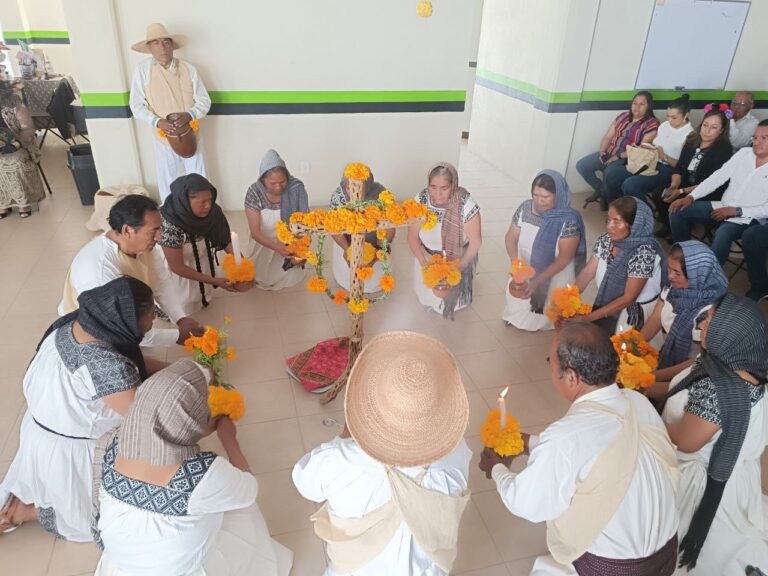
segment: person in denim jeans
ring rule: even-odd
[[[753,226],[744,232],[742,239],[743,251],[747,267],[747,271],[750,282],[750,288],[746,294],[747,297],[757,301],[764,297],[768,296],[768,271],[767,267],[768,251],[768,224],[764,224],[760,226]]]
[[[576,165],[577,171],[592,188],[594,192],[586,201],[585,206],[592,202],[600,200],[602,209],[607,211],[608,201],[604,193],[604,181],[608,183],[612,173],[624,172],[627,158],[626,146],[650,142],[655,138],[659,123],[653,114],[653,98],[650,92],[642,91],[636,94],[632,101],[630,110],[622,113],[613,121],[601,141],[599,151],[588,155],[579,160]],[[597,176],[597,172],[603,172],[603,180]]]

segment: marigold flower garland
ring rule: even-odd
[[[560,320],[571,318],[577,315],[584,315],[589,314],[592,310],[592,305],[582,303],[580,292],[578,286],[569,284],[567,286],[553,289],[549,296],[549,303],[545,308],[544,313],[553,324]]]
[[[434,288],[444,282],[451,286],[455,286],[459,284],[462,276],[459,268],[460,262],[456,260],[451,261],[447,260],[445,255],[433,254],[430,262],[422,268],[422,275],[424,284],[430,288]]]
[[[627,388],[634,389],[651,387],[656,381],[654,371],[658,365],[658,351],[646,341],[640,332],[632,328],[611,337],[614,348],[619,356],[620,364],[616,382]]]
[[[191,336],[185,341],[184,346],[187,351],[194,354],[194,359],[197,363],[210,369],[213,375],[209,388],[209,395],[208,402],[212,417],[223,415],[227,416],[236,421],[242,417],[245,411],[245,403],[242,394],[231,385],[223,381],[221,374],[222,363],[225,359],[229,361],[235,360],[236,356],[234,348],[226,346],[228,333],[224,330],[219,331],[211,326],[207,326],[202,336]],[[225,316],[224,322],[225,328],[233,321],[229,316]]]
[[[233,283],[241,283],[252,282],[255,278],[255,266],[252,260],[243,257],[238,265],[233,254],[227,253],[223,259],[222,264],[227,280]]]

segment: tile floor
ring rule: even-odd
[[[534,557],[545,550],[545,528],[511,516],[502,505],[493,485],[477,468],[480,448],[479,427],[499,390],[510,383],[509,406],[527,431],[537,432],[564,413],[568,405],[553,391],[545,359],[550,333],[525,333],[503,325],[501,320],[508,263],[503,238],[515,208],[527,195],[527,183],[515,181],[464,149],[460,167],[462,184],[474,194],[482,208],[484,238],[472,306],[458,313],[453,324],[420,308],[412,290],[412,261],[402,233],[398,236],[393,256],[398,286],[390,300],[375,307],[365,318],[367,336],[390,329],[408,329],[426,333],[445,342],[458,357],[472,410],[466,439],[475,453],[469,481],[473,496],[461,526],[459,550],[454,573],[477,576],[523,575],[529,573]],[[307,517],[317,508],[300,497],[289,480],[291,467],[307,451],[338,433],[322,424],[327,416],[343,422],[343,402],[340,398],[325,407],[286,377],[283,360],[323,339],[348,334],[349,316],[330,302],[299,287],[276,294],[254,290],[245,294],[219,294],[198,319],[218,325],[226,313],[235,318],[230,337],[239,354],[227,377],[245,393],[249,411],[239,424],[239,439],[260,483],[259,503],[274,537],[295,552],[293,576],[320,575],[326,564],[323,547],[312,531]],[[20,382],[38,340],[54,317],[68,265],[79,248],[93,236],[83,226],[92,210],[81,206],[65,161],[66,147],[50,138],[46,144],[44,165],[55,192],[28,221],[14,215],[0,222],[0,366],[0,478],[4,475],[17,448],[19,423],[25,407]],[[95,546],[57,541],[33,523],[0,538],[1,573],[30,576],[73,576],[91,574],[99,557]],[[591,242],[602,229],[603,216],[593,204],[585,214]],[[184,355],[180,347],[152,350],[155,357],[171,360]],[[247,236],[244,214],[230,213],[232,228]],[[207,442],[206,447],[216,449],[216,442]],[[580,194],[573,205],[581,205]]]

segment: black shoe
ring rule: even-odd
[[[596,202],[602,198],[602,196],[601,192],[597,191],[596,191],[586,199],[583,205],[583,208],[585,208],[591,203]]]

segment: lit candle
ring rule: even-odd
[[[522,268],[524,264],[524,262],[523,260],[518,258],[519,259],[515,259],[513,263],[513,266],[518,269]]]
[[[239,242],[239,238],[236,232],[231,232],[231,241],[234,258],[237,265],[240,265],[242,259]]]
[[[447,260],[447,255],[445,250],[443,250],[442,253],[443,262],[445,263]]]
[[[626,363],[627,359],[627,347],[626,343],[622,343],[621,348],[623,356],[623,359]]]
[[[506,429],[507,416],[506,405],[505,397],[508,391],[509,387],[507,386],[500,394],[498,401],[500,412],[501,418],[500,423],[501,431]]]

